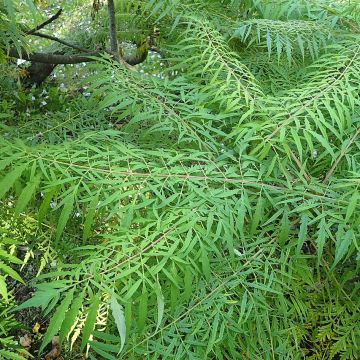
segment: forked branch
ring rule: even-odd
[[[346,154],[348,150],[352,145],[355,141],[358,136],[359,136],[360,132],[360,127],[359,127],[345,148],[340,154],[331,168],[326,175],[323,181],[324,184],[328,183],[329,180],[335,171],[337,167],[342,159]]]

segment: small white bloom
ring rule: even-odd
[[[240,251],[234,248],[234,251],[235,255],[239,256],[240,257],[244,255],[245,254]]]

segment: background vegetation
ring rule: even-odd
[[[360,359],[359,300],[359,179],[360,1],[334,0],[185,0],[115,0],[115,26],[119,49],[114,49],[110,7],[113,1],[3,0],[0,4],[0,201],[0,357],[18,360],[31,355],[39,359],[51,350],[51,343],[57,334],[64,358],[74,359],[84,353],[92,359]],[[43,63],[50,53],[60,60],[78,59],[75,64]],[[26,349],[17,340],[26,333],[32,334],[32,345]],[[39,30],[33,29],[58,13],[57,17]]]

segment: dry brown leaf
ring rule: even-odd
[[[60,356],[61,352],[60,342],[59,340],[59,336],[54,336],[52,340],[52,350],[48,353],[45,356],[45,360],[52,360],[56,359]]]
[[[31,336],[28,334],[23,335],[25,336],[20,337],[19,341],[20,345],[26,349],[26,350],[30,350],[32,341]]]

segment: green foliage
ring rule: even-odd
[[[15,335],[16,331],[20,329],[21,325],[14,318],[14,314],[11,314],[10,310],[14,307],[15,303],[13,297],[8,297],[5,302],[3,298],[0,298],[0,353],[1,359],[8,360],[24,360],[27,356],[31,356],[28,352],[19,346],[14,335]]]
[[[160,23],[166,34],[162,39],[161,72],[129,70],[104,56],[87,68],[89,73],[83,83],[90,97],[52,88],[46,114],[33,105],[29,120],[22,115],[34,96],[41,105],[41,90],[31,90],[18,96],[21,109],[10,99],[3,100],[0,136],[0,194],[3,199],[15,196],[15,214],[19,216],[26,211],[39,219],[39,227],[50,229],[51,245],[62,257],[56,268],[40,275],[32,281],[37,293],[17,308],[40,307],[51,319],[41,346],[42,352],[55,334],[73,347],[76,343],[94,359],[208,359],[302,359],[359,359],[359,285],[355,283],[359,265],[359,133],[360,51],[358,29],[358,9],[344,1],[213,1],[208,2],[120,1],[118,19],[127,17],[129,26],[122,40],[136,39],[136,19],[142,19],[137,28],[142,34],[150,23]],[[95,15],[100,24],[106,8]]]
[[[290,64],[295,53],[299,53],[304,60],[306,55],[310,55],[313,58],[318,57],[320,49],[324,48],[328,44],[331,37],[330,29],[319,27],[319,23],[312,21],[297,20],[281,21],[262,19],[244,21],[234,34],[234,38],[240,38],[242,42],[246,42],[248,47],[255,43],[261,46],[266,46],[270,57],[272,52],[276,53],[279,61],[281,56],[285,56]]]
[[[8,301],[8,291],[6,282],[6,278],[10,277],[15,280],[23,283],[21,276],[12,267],[16,265],[14,264],[21,265],[22,261],[12,254],[7,248],[16,244],[17,242],[10,238],[5,237],[1,237],[0,250],[0,295],[3,301]]]
[[[3,0],[0,4],[0,63],[4,62],[4,56],[12,45],[21,53],[24,49],[28,50],[22,27],[21,26],[18,21],[20,11],[25,11],[31,14],[30,18],[34,18],[36,14],[36,10],[32,1],[30,0],[22,0],[14,2],[13,0]]]

